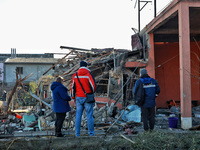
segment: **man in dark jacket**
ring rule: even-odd
[[[154,129],[155,121],[155,109],[156,103],[155,99],[158,94],[160,93],[160,89],[156,80],[150,77],[149,76],[146,69],[141,69],[140,72],[140,79],[136,81],[135,86],[133,90],[134,97],[136,102],[136,104],[139,103],[139,106],[141,106],[142,113],[142,117],[144,128],[145,131],[152,130]],[[143,101],[140,103],[137,101]]]
[[[63,84],[63,78],[61,77],[57,77],[56,81],[52,83],[51,88],[51,89],[53,93],[53,109],[56,114],[55,129],[55,134],[57,137],[61,137],[63,136],[61,132],[61,127],[62,129],[63,122],[66,116],[66,112],[69,112],[71,109],[68,102],[69,100],[70,102],[71,98],[68,94],[67,92],[68,90]]]
[[[6,107],[7,106],[6,101],[7,93],[4,89],[2,97],[3,105],[4,106]]]

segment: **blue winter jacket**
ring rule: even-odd
[[[68,90],[64,85],[58,82],[53,82],[51,86],[51,89],[53,93],[53,109],[55,113],[65,113],[71,110],[71,109],[68,102],[69,100],[70,102],[71,98],[68,94],[67,92]]]
[[[151,78],[147,75],[145,75],[140,78],[140,79],[136,81],[135,86],[133,90],[133,94],[135,95],[138,94],[143,94],[141,93],[136,93],[141,91],[138,91],[139,88],[140,90],[139,86],[143,86],[145,93],[144,91],[145,95],[144,93],[145,100],[143,105],[141,106],[146,108],[155,107],[156,105],[156,100],[155,102],[156,94],[158,95],[160,93],[160,89],[156,80],[152,78]],[[140,80],[143,83],[141,84],[140,85]]]

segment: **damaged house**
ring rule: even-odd
[[[168,101],[173,100],[180,104],[181,112],[181,127],[184,129],[189,129],[192,125],[192,106],[199,105],[200,95],[199,70],[200,64],[199,53],[200,49],[199,44],[200,44],[199,31],[200,22],[198,18],[200,13],[200,1],[196,0],[174,0],[140,32],[140,37],[149,44],[148,55],[146,55],[145,59],[148,60],[146,67],[150,76],[156,78],[160,87],[161,91],[160,95],[157,99],[157,107],[167,107]]]
[[[76,50],[72,51],[70,58],[69,56],[66,62],[61,63],[54,73],[54,76],[62,75],[64,78],[68,88],[70,89],[70,87],[72,76],[79,68],[79,64],[80,60],[86,60],[89,64],[88,68],[90,69],[95,78],[97,87],[95,95],[96,103],[101,102],[109,103],[119,101],[120,109],[128,104],[128,99],[132,100],[132,87],[130,77],[133,73],[133,69],[129,68],[126,63],[130,61],[141,59],[141,55],[140,51],[117,50],[111,48],[109,49],[92,49],[89,53],[84,52],[84,53],[80,50]],[[70,49],[70,47],[66,47],[64,48]],[[77,56],[80,57],[81,58],[77,58]],[[134,79],[134,74],[133,77]]]

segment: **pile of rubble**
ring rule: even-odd
[[[132,92],[132,84],[130,79],[134,78],[136,81],[137,73],[133,74],[133,70],[125,68],[125,63],[129,61],[136,61],[141,59],[142,57],[141,51],[116,50],[112,48],[104,49],[93,49],[89,51],[88,50],[73,48],[65,47],[61,47],[64,48],[70,49],[70,52],[61,59],[53,66],[46,71],[41,78],[37,83],[38,87],[34,93],[34,91],[30,92],[33,100],[36,101],[37,105],[31,107],[25,112],[19,112],[24,109],[16,108],[11,113],[17,113],[22,116],[22,120],[17,118],[11,114],[7,114],[8,119],[2,120],[1,124],[5,129],[13,126],[12,123],[20,123],[17,125],[15,125],[15,130],[23,131],[50,130],[54,129],[55,115],[52,109],[52,105],[53,101],[50,86],[54,79],[54,77],[60,76],[64,77],[64,84],[69,90],[70,87],[72,76],[79,68],[79,62],[83,60],[87,61],[89,65],[88,66],[92,73],[95,78],[97,87],[95,95],[96,101],[94,108],[94,113],[95,125],[99,128],[109,128],[104,126],[110,126],[113,121],[113,118],[119,116],[121,110],[122,110],[128,105],[130,100],[133,100],[131,96]],[[66,119],[64,124],[64,128],[69,129],[69,128],[73,129],[75,120],[75,105],[73,102],[69,102],[73,110],[69,113],[67,113]],[[9,101],[8,105],[14,100],[12,96],[15,92],[20,84],[17,81],[15,86],[11,92],[12,95],[8,97]],[[87,128],[87,123],[86,116],[84,113],[82,120],[82,127]],[[51,76],[45,76],[50,69],[54,69],[54,74]],[[10,110],[12,108],[9,106],[6,107]],[[2,131],[5,135],[8,132]],[[100,100],[97,98],[102,98],[105,100]],[[24,79],[20,78],[20,82]],[[29,77],[30,75],[26,76]],[[10,117],[13,116],[14,118]]]
[[[52,109],[53,100],[50,86],[56,76],[60,76],[64,77],[64,84],[69,90],[70,87],[72,76],[79,68],[79,62],[82,60],[88,61],[88,67],[95,78],[97,86],[95,96],[94,116],[95,126],[95,130],[107,131],[103,133],[123,132],[127,134],[136,134],[136,129],[142,129],[141,118],[141,111],[139,107],[134,104],[132,93],[133,86],[139,75],[137,67],[135,68],[126,68],[125,63],[129,61],[141,61],[142,55],[141,51],[133,51],[109,49],[93,49],[89,51],[78,49],[70,48],[71,51],[67,54],[54,65],[46,71],[37,83],[37,89],[31,91],[30,94],[32,98],[37,104],[33,106],[30,106],[13,110],[8,105],[7,107],[10,111],[5,115],[1,114],[0,131],[1,135],[31,131],[54,131],[55,115]],[[73,131],[75,127],[75,123],[76,105],[71,100],[70,105],[72,109],[71,112],[68,112],[63,125],[63,129],[71,130]],[[156,126],[161,129],[168,129],[168,119],[169,113],[175,113],[169,110],[167,114],[163,113],[158,113],[156,117]],[[82,122],[81,124],[83,129],[87,130],[87,123],[86,114],[84,113],[82,117]],[[45,76],[51,68],[55,70],[53,75]],[[9,99],[13,101],[12,97],[9,95]]]
[[[42,108],[38,105],[28,108],[22,108],[17,110],[13,110],[17,113],[12,112],[6,117],[2,118],[0,124],[0,137],[5,137],[5,135],[22,136],[28,136],[33,135],[33,132],[36,132],[35,135],[36,137],[39,133],[38,132],[47,131],[42,135],[54,135],[54,131],[55,127],[54,125],[55,121],[55,114],[52,109],[47,106],[43,106]],[[115,117],[110,116],[109,114],[111,110],[109,106],[104,106],[100,108],[95,103],[94,110],[94,115],[95,129],[96,135],[101,134],[129,134],[127,135],[136,134],[139,132],[143,132],[143,127],[141,117],[141,112],[140,108],[136,108],[139,106],[134,105],[130,105],[125,109],[118,110]],[[169,131],[169,124],[168,120],[170,116],[169,114],[174,114],[167,109],[166,110],[167,114],[162,110],[157,110],[156,119],[155,130],[164,130]],[[66,131],[73,131],[67,134],[74,135],[75,123],[75,119],[76,109],[72,106],[72,111],[67,113],[63,126],[63,133],[66,133]],[[193,125],[196,125],[190,130],[200,130],[200,117],[193,117]],[[87,130],[87,120],[85,112],[82,117],[82,121],[81,126],[83,132]],[[179,130],[182,131],[180,125],[180,116],[177,114],[174,115],[179,119],[177,129],[181,129]],[[198,106],[193,108],[194,110],[199,108]],[[85,132],[82,133],[87,135],[87,133]]]

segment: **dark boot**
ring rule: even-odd
[[[56,132],[55,136],[58,137],[63,137],[63,134],[60,132]]]

